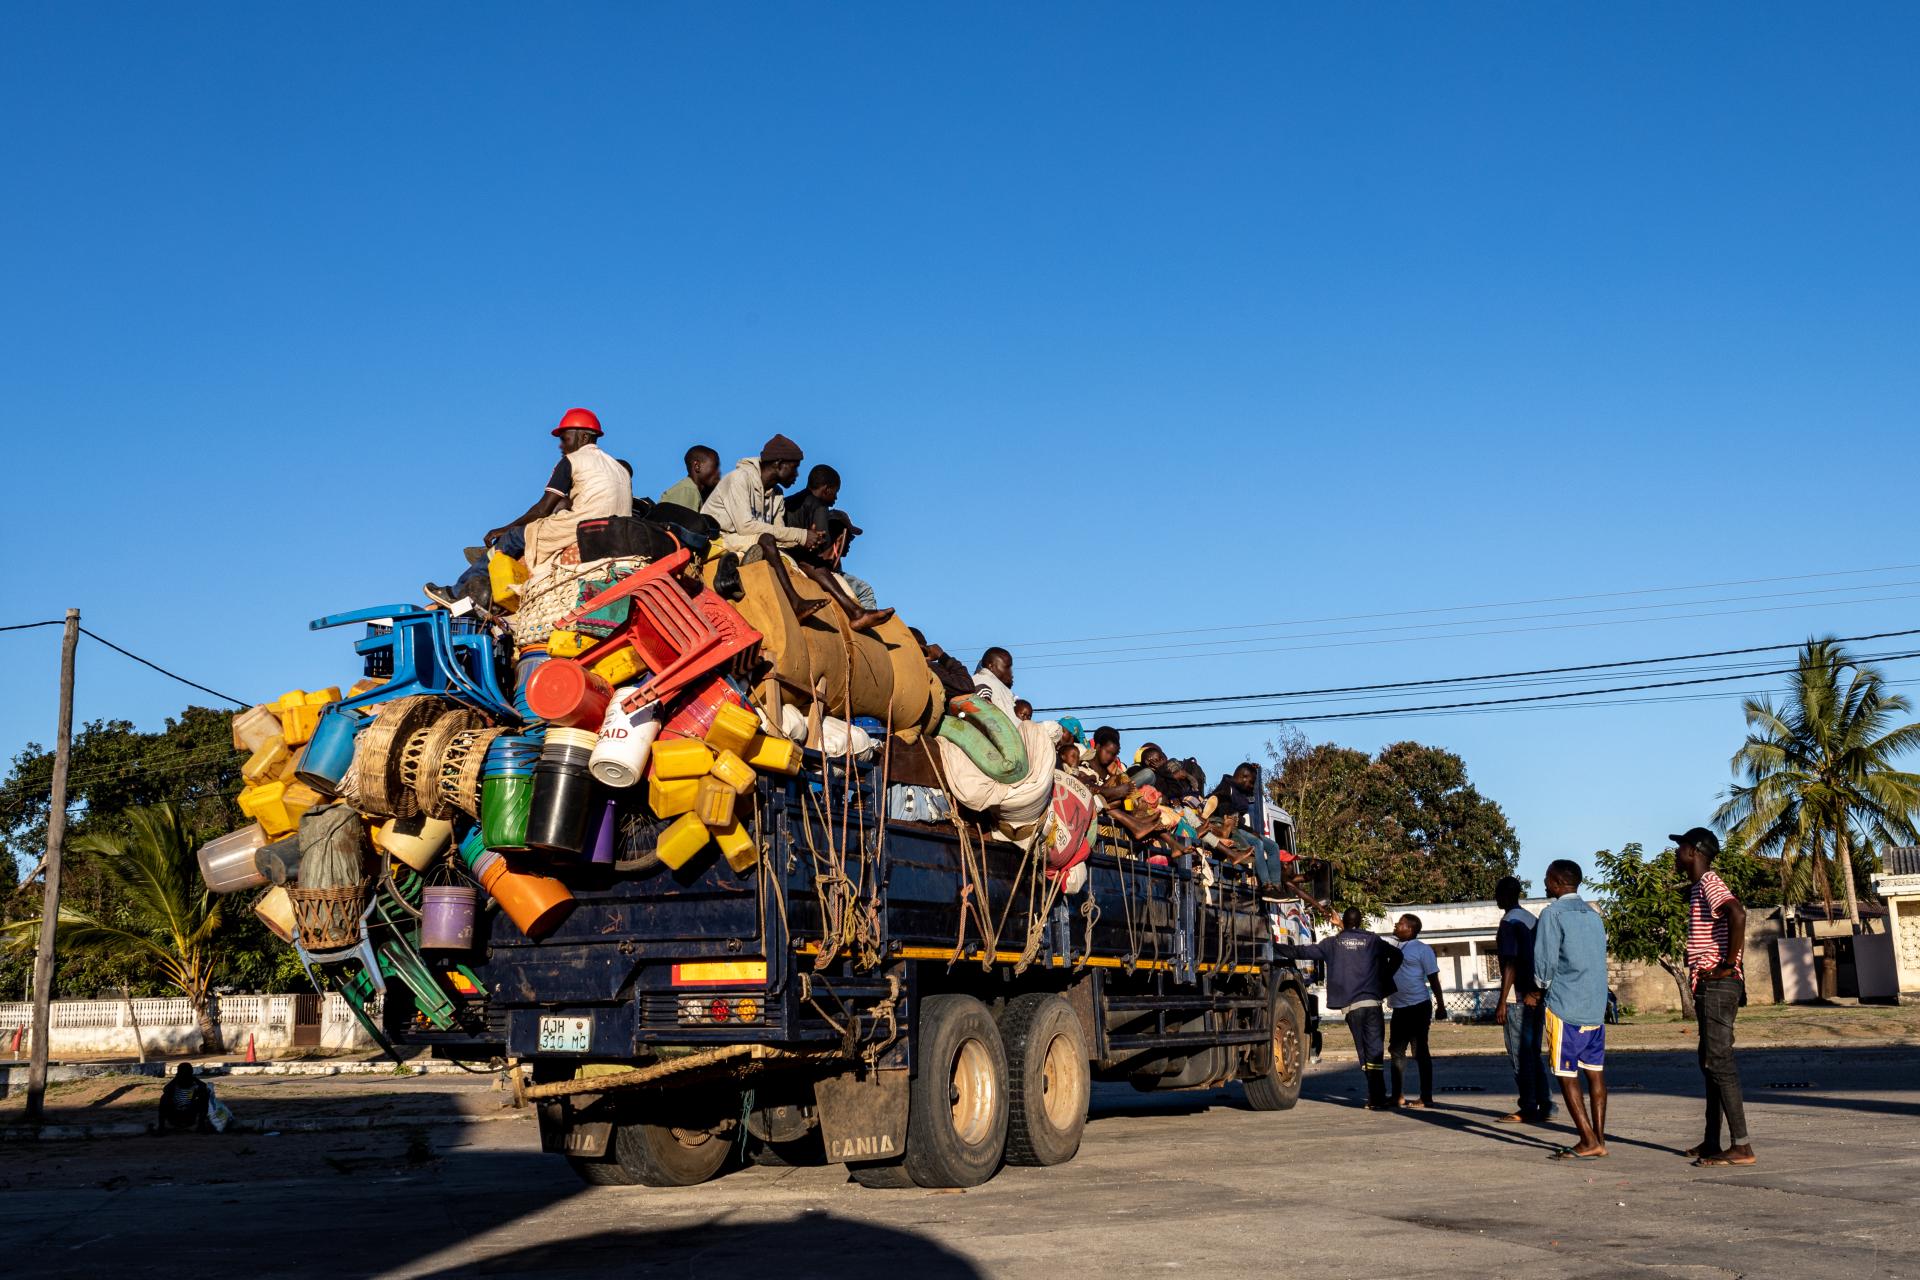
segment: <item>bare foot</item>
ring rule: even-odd
[[[797,622],[804,622],[811,618],[827,606],[828,600],[812,600],[796,599],[793,603],[793,611]]]
[[[892,618],[895,612],[893,608],[865,611],[850,620],[850,628],[855,631],[868,631],[882,624]]]

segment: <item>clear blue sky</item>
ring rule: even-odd
[[[1906,509],[1919,372],[1915,139],[1920,14],[1907,5],[13,6],[0,41],[0,419],[13,550],[2,623],[80,605],[88,626],[155,659],[245,698],[352,677],[345,634],[308,635],[305,620],[338,609],[417,598],[418,584],[536,496],[555,450],[546,433],[573,404],[596,409],[611,447],[663,488],[694,440],[732,461],[777,429],[846,475],[843,501],[870,533],[851,564],[932,636],[965,648],[1405,611],[1920,563]],[[1220,634],[1243,645],[1098,655],[1103,665],[1051,665],[1023,648],[1018,688],[1042,705],[1379,682],[1920,627],[1920,570]],[[1742,733],[1736,698],[1306,727],[1369,749],[1408,735],[1461,751],[1476,782],[1508,808],[1535,878],[1548,858],[1662,835],[1704,818]],[[0,745],[49,739],[56,633],[1,636]],[[80,716],[165,717],[188,692],[97,647],[82,650]],[[1272,732],[1258,727],[1154,734],[1217,771]],[[1300,638],[1303,633],[1474,619],[1474,626]],[[1486,619],[1664,603],[1686,606],[1491,624]],[[1044,650],[1063,664],[1087,651],[1186,641],[1128,639]]]

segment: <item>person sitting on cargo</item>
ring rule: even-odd
[[[1148,743],[1142,747],[1136,757],[1138,764],[1153,773],[1153,783],[1164,796],[1182,800],[1202,795],[1204,787],[1204,776],[1191,761],[1173,761],[1156,743]]]
[[[909,632],[920,646],[930,669],[940,681],[946,697],[969,696],[976,692],[975,682],[963,663],[949,654],[938,644],[930,643],[920,629],[909,626]]]
[[[1263,900],[1276,901],[1284,896],[1284,862],[1278,844],[1260,831],[1258,820],[1261,799],[1258,793],[1259,768],[1247,761],[1222,780],[1209,797],[1212,807],[1211,817],[1222,821],[1224,836],[1245,853],[1230,859],[1239,862],[1251,859],[1259,886],[1259,895]]]
[[[765,562],[798,621],[805,621],[826,606],[827,600],[804,600],[794,588],[784,560],[787,554],[817,551],[826,544],[825,531],[788,525],[783,488],[795,482],[804,453],[796,443],[779,433],[765,442],[759,455],[741,459],[734,469],[722,477],[700,510],[720,526],[722,545],[744,563]],[[859,609],[857,603],[849,614],[849,624],[853,630],[868,630],[892,615]]]
[[[863,533],[844,512],[834,508],[842,481],[837,470],[822,463],[810,469],[805,489],[785,508],[786,524],[823,535],[819,549],[796,549],[788,552],[801,571],[816,582],[855,622],[855,630],[869,629],[893,616],[894,609],[879,610],[871,585],[846,573],[841,562],[852,539]]]
[[[1079,768],[1074,771],[1075,776],[1087,786],[1103,806],[1112,807],[1121,804],[1132,793],[1134,786],[1119,763],[1120,739],[1118,731],[1110,726],[1100,726],[1093,731],[1091,753],[1084,753]]]
[[[163,1134],[191,1129],[201,1132],[211,1132],[210,1113],[211,1093],[207,1086],[198,1080],[191,1064],[183,1062],[179,1064],[173,1077],[161,1091],[158,1109],[159,1115],[156,1132]]]
[[[694,445],[686,451],[683,459],[686,473],[660,495],[659,504],[679,507],[693,513],[698,513],[720,480],[719,456],[716,450],[706,445]]]
[[[986,649],[973,675],[975,691],[998,708],[1011,719],[1017,718],[1014,696],[1012,690],[1014,680],[1012,655],[1004,648],[996,646]]]
[[[523,560],[529,569],[536,569],[575,542],[577,524],[585,519],[632,514],[632,465],[605,453],[597,444],[603,433],[598,417],[585,408],[569,409],[551,433],[558,438],[561,455],[540,498],[518,517],[484,534],[483,547],[469,550],[470,567],[448,588],[428,583],[424,592],[437,603],[452,609],[463,598],[485,607],[492,605],[485,551],[489,547]]]
[[[1033,705],[1027,699],[1016,699],[1014,706],[1015,720],[1023,722],[1033,721],[1034,713]]]

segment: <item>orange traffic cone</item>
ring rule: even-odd
[[[250,1033],[248,1037],[246,1052],[246,1062],[250,1064],[257,1062],[255,1049],[254,1036]]]

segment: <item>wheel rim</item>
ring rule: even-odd
[[[685,1129],[676,1127],[670,1129],[671,1135],[680,1146],[690,1149],[697,1149],[714,1139],[714,1135],[708,1130]]]
[[[1282,1081],[1291,1080],[1298,1071],[1303,1058],[1300,1034],[1294,1019],[1289,1012],[1287,1004],[1283,1001],[1275,1006],[1272,1038],[1274,1061],[1274,1073]]]
[[[1060,1033],[1049,1040],[1042,1061],[1042,1096],[1043,1110],[1047,1120],[1054,1129],[1063,1131],[1071,1128],[1084,1104],[1081,1087],[1083,1062],[1071,1037]]]
[[[970,1146],[983,1144],[991,1136],[993,1112],[996,1100],[992,1056],[982,1042],[969,1038],[956,1051],[951,1067],[949,1094],[954,1132],[961,1142]]]

